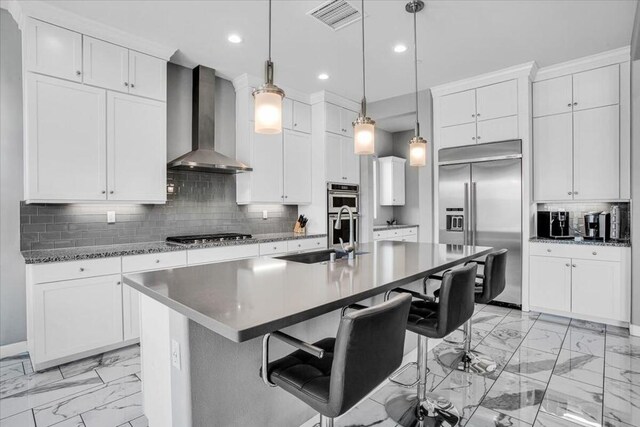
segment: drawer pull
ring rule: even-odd
[[[161,260],[157,259],[155,261],[156,264],[160,263],[160,261]]]
[[[273,250],[277,250],[277,247],[275,246],[274,245]]]
[[[598,252],[594,251],[593,250],[592,255],[596,256],[594,255],[597,255],[597,253]]]
[[[547,252],[550,253],[553,251],[551,249],[547,249]]]
[[[79,270],[80,272],[84,272],[86,270],[82,267],[80,267]]]

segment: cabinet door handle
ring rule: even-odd
[[[129,86],[129,83],[128,82],[124,82],[124,86],[127,87]]]
[[[477,112],[476,117],[480,117],[481,115],[482,114],[478,113]]]
[[[297,123],[293,123],[295,124],[292,126],[297,127]]]
[[[106,194],[106,190],[104,190],[100,193],[105,194]]]
[[[121,285],[121,281],[118,281],[117,284],[118,286]]]
[[[473,138],[472,136],[472,140],[475,140],[476,139],[475,135]]]
[[[595,250],[593,253],[592,251],[592,255],[595,255],[593,256],[597,255],[597,253]]]
[[[578,104],[579,103],[575,102],[574,101],[573,106],[577,106]]]
[[[112,190],[108,193],[110,194],[114,194],[114,191]]]
[[[566,193],[569,195],[570,195],[574,194],[570,191]]]
[[[574,268],[578,266],[576,264],[572,264],[572,268],[573,266]]]
[[[135,86],[135,84],[131,83],[130,86],[132,88],[136,87]]]
[[[476,115],[474,114],[470,115],[473,117],[476,117]]]
[[[481,136],[477,136],[478,141],[480,138],[481,140]]]
[[[157,259],[155,261],[156,264],[160,263],[160,261],[161,260]]]
[[[551,249],[547,249],[547,252],[550,253],[553,251]]]
[[[277,246],[276,248],[274,245],[273,250],[277,250]]]
[[[80,76],[82,74],[80,70],[77,70],[76,73],[77,76]]]
[[[573,195],[578,195],[578,193],[579,192],[575,191],[574,190]]]
[[[84,272],[86,270],[82,267],[80,267],[79,270],[80,272]]]
[[[568,263],[567,262],[566,267],[570,267],[572,266]]]
[[[568,103],[567,106],[570,107],[572,106],[572,103]]]
[[[289,197],[285,195],[284,197],[285,199]]]

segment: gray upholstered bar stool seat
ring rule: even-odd
[[[263,355],[261,373],[263,381],[270,386],[279,387],[296,397],[320,413],[321,426],[333,426],[333,419],[345,413],[383,382],[400,365],[403,356],[405,332],[411,299],[409,295],[400,295],[381,304],[368,308],[360,306],[351,306],[360,310],[347,313],[343,312],[336,338],[327,338],[312,344],[305,343],[280,332],[265,335],[263,342]],[[269,337],[276,338],[299,349],[298,350],[273,362],[268,362]]]
[[[464,324],[464,341],[461,348],[451,348],[438,354],[437,359],[440,364],[451,369],[456,369],[481,375],[489,375],[497,369],[497,362],[490,356],[471,349],[472,333],[472,322],[471,318]],[[501,249],[487,255],[485,261],[473,261],[484,266],[483,274],[477,274],[478,281],[475,287],[475,303],[486,304],[492,301],[504,291],[506,283],[506,273],[507,249]],[[437,290],[433,293],[436,298],[440,297],[441,291]]]
[[[474,292],[477,267],[475,263],[471,263],[461,268],[445,272],[443,276],[439,302],[435,302],[432,297],[415,292],[399,288],[391,292],[409,293],[415,299],[411,304],[407,329],[418,334],[418,382],[417,394],[401,394],[390,399],[385,404],[387,415],[404,427],[423,426],[456,426],[460,419],[458,411],[447,399],[427,391],[428,338],[443,338],[465,323],[474,313]]]

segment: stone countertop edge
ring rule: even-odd
[[[393,230],[398,229],[403,229],[410,228],[419,227],[419,225],[374,225],[373,227],[373,231]]]
[[[528,242],[537,243],[564,244],[567,245],[576,245],[610,247],[631,247],[630,241],[628,242],[597,241],[593,240],[585,240],[577,241],[579,240],[561,239],[553,239],[547,238],[531,237]]]
[[[281,241],[316,238],[326,238],[327,234],[310,234],[304,235],[296,234],[292,233],[277,233],[258,235],[246,240],[216,242],[197,245],[186,245],[163,242],[165,241],[112,245],[79,247],[20,251],[26,264],[36,264],[115,257],[168,252],[218,247],[265,243]]]
[[[319,316],[341,308],[384,293],[389,290],[412,283],[424,277],[462,264],[466,261],[486,255],[492,251],[493,247],[482,247],[482,250],[475,254],[460,260],[446,262],[433,268],[403,277],[357,294],[344,297],[339,300],[328,301],[306,309],[288,314],[276,319],[257,325],[249,326],[242,329],[235,328],[211,317],[173,299],[165,296],[136,281],[131,276],[138,276],[144,273],[132,273],[123,275],[124,283],[148,297],[174,310],[215,333],[220,335],[236,343],[240,343],[260,337],[266,334]],[[181,269],[197,268],[203,266],[181,267]],[[222,263],[205,265],[214,268]],[[226,262],[237,262],[232,260]]]

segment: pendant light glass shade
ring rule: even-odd
[[[374,154],[375,138],[375,122],[367,117],[358,117],[354,123],[353,121],[354,129],[354,152],[358,155],[367,155]]]
[[[284,91],[273,83],[274,71],[274,65],[271,59],[271,0],[269,0],[269,58],[266,62],[265,71],[265,84],[253,91],[254,103],[254,132],[262,134],[278,134],[282,132],[282,118]]]
[[[416,114],[415,133],[413,138],[409,141],[410,155],[410,166],[421,167],[426,165],[427,149],[427,141],[420,136],[419,113],[418,84],[418,71],[417,48],[417,23],[416,14],[424,8],[424,2],[420,0],[413,0],[406,4],[405,9],[408,12],[413,14],[414,34],[414,60],[415,82],[415,102]]]
[[[354,153],[357,155],[371,155],[375,153],[375,121],[366,115],[366,89],[365,58],[365,41],[364,22],[365,18],[364,7],[364,0],[361,0],[361,17],[362,39],[362,57],[363,97],[361,103],[361,109],[357,118],[352,124],[354,128]]]

